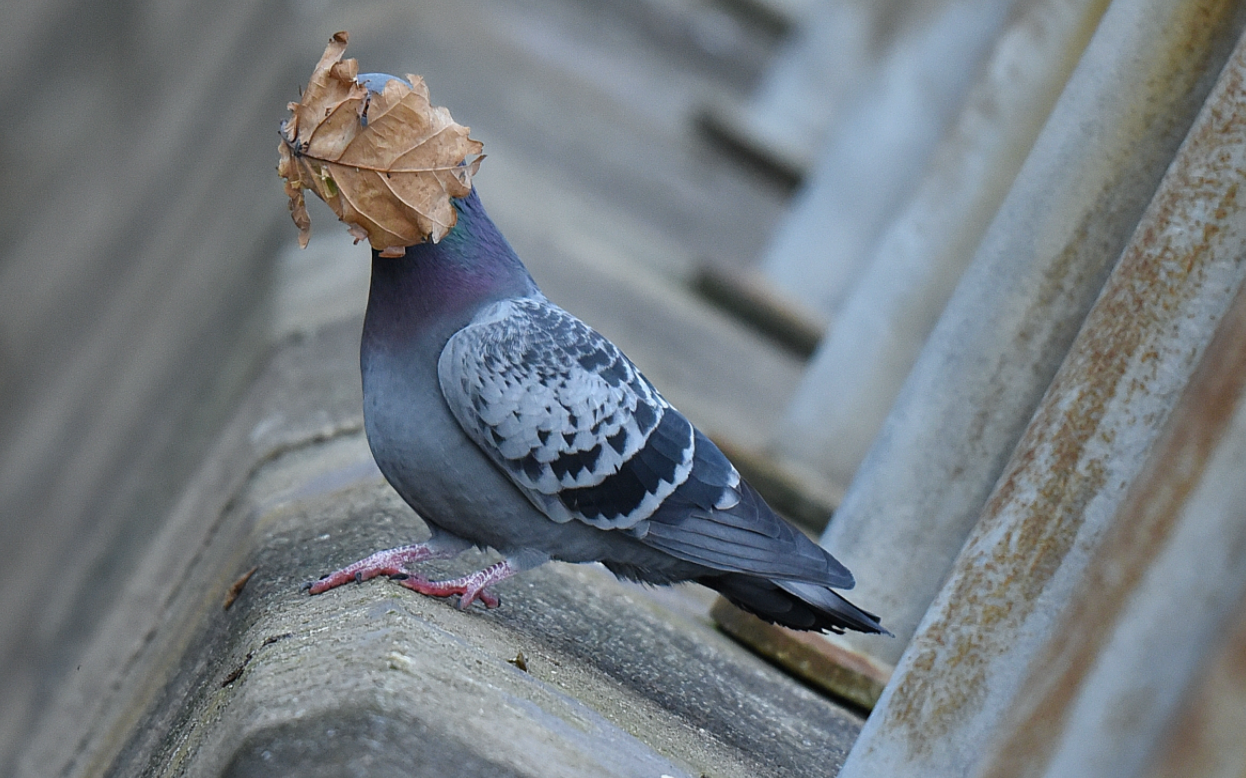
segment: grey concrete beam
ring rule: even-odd
[[[1165,0],[1118,0],[1109,7],[1060,99],[917,361],[822,541],[857,574],[859,602],[884,616],[899,639],[886,643],[848,639],[848,644],[889,664],[895,663],[940,588],[1041,399],[1217,77],[1241,31],[1244,17],[1239,4],[1218,0],[1174,4]]]
[[[283,0],[204,4],[159,1],[118,4],[52,0],[6,11],[4,60],[11,76],[0,89],[6,104],[21,106],[0,119],[0,152],[7,184],[0,193],[0,627],[0,771],[5,775],[55,686],[75,671],[82,645],[114,601],[115,589],[178,495],[266,352],[268,269],[283,209],[266,174],[273,162],[273,113],[295,78],[286,49],[295,30]]]
[[[933,604],[924,617],[842,773],[845,778],[868,775],[1134,775],[1222,614],[1246,583],[1246,570],[1232,547],[1242,539],[1239,495],[1241,458],[1234,432],[1225,436],[1223,453],[1215,447],[1246,380],[1242,366],[1243,286],[1246,275],[1246,206],[1236,196],[1246,160],[1246,131],[1239,112],[1246,99],[1246,43],[1240,41],[1030,422]],[[1122,722],[1118,715],[1153,683],[1156,695]]]
[[[845,490],[882,425],[922,347],[1026,157],[1107,6],[1107,0],[1038,0],[1023,5],[1002,33],[952,127],[940,144],[910,201],[887,227],[860,277],[830,325],[772,442],[775,455],[811,466]]]
[[[904,2],[864,2],[860,0],[812,0],[802,9],[796,26],[775,55],[748,101],[721,101],[707,107],[701,122],[709,134],[777,169],[777,174],[796,186],[812,164],[833,119],[890,46],[889,34],[901,26],[895,18],[905,12]]]
[[[885,227],[908,199],[937,144],[960,107],[986,55],[1017,0],[924,0],[907,5],[897,16],[898,31],[891,37],[885,56],[862,78],[830,129],[811,177],[793,202],[792,209],[774,233],[758,265],[764,278],[781,292],[824,316],[833,316]]]
[[[1005,718],[999,743],[978,774],[984,778],[1024,776],[1134,778],[1165,757],[1163,736],[1202,665],[1208,664],[1246,590],[1246,458],[1246,290],[1241,289],[1169,422],[1168,428],[1117,509],[1067,606],[1058,614]],[[1246,154],[1235,154],[1237,170],[1246,168]],[[1246,234],[1239,232],[1239,251],[1246,246]]]

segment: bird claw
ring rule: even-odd
[[[377,552],[361,560],[323,576],[317,581],[304,583],[302,589],[316,595],[350,582],[360,583],[380,575],[398,575],[405,574],[407,565],[441,555],[425,544],[415,544]]]
[[[500,607],[500,599],[488,589],[490,585],[514,575],[519,569],[507,561],[503,561],[484,569],[456,579],[444,581],[430,581],[417,576],[411,576],[399,581],[400,585],[429,596],[446,597],[456,594],[460,595],[458,604],[459,610],[466,610],[477,599],[488,609]]]
[[[407,564],[446,555],[429,548],[426,544],[417,544],[378,552],[353,564],[335,571],[316,581],[303,583],[302,589],[315,595],[352,581],[359,582],[383,575],[405,587],[429,596],[444,597],[459,595],[458,608],[465,610],[478,600],[488,609],[500,607],[500,599],[489,590],[489,586],[518,572],[518,568],[509,561],[499,562],[487,568],[456,579],[444,581],[432,581],[407,571]]]
[[[498,608],[501,600],[484,586],[474,585],[473,578],[479,575],[478,573],[463,578],[446,581],[432,581],[416,576],[409,576],[398,580],[399,584],[407,588],[425,595],[444,598],[459,594],[458,609],[465,610],[477,599],[488,609]]]

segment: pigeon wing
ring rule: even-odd
[[[570,314],[541,297],[505,300],[488,306],[447,342],[438,365],[442,393],[459,424],[535,505],[554,521],[580,520],[601,529],[626,530],[646,544],[678,558],[714,569],[850,588],[853,576],[827,553],[773,513],[715,445],[672,407],[617,347]]]
[[[558,523],[576,519],[602,529],[641,529],[643,523],[687,477],[692,467],[694,431],[691,425],[669,405],[618,348],[570,314],[541,297],[504,300],[485,307],[472,322],[450,338],[439,359],[438,372],[442,393],[455,417],[466,432],[540,510]]]

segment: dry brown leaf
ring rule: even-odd
[[[303,189],[309,189],[326,202],[357,240],[366,239],[385,256],[402,256],[406,247],[429,240],[438,241],[454,226],[457,217],[450,198],[468,196],[472,178],[481,160],[482,144],[469,138],[469,129],[454,122],[446,108],[431,106],[427,85],[420,76],[406,75],[409,85],[393,78],[377,95],[358,82],[357,60],[342,58],[349,39],[346,32],[336,32],[315,68],[301,101],[288,104],[292,117],[283,123],[278,172],[283,178],[293,220],[299,230],[299,245],[306,247],[310,234],[310,219],[305,206]]]

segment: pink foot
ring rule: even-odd
[[[429,581],[417,576],[411,576],[397,581],[400,585],[429,596],[446,597],[456,594],[460,594],[459,609],[465,609],[478,599],[489,609],[500,606],[500,599],[487,589],[489,585],[506,579],[520,571],[508,561],[502,561],[482,570],[457,579],[442,581]]]
[[[308,582],[303,585],[304,589],[315,595],[349,582],[360,582],[382,575],[395,576],[407,574],[407,565],[435,558],[443,558],[452,554],[433,548],[426,544],[420,543],[377,552],[348,566],[336,570],[314,582]]]

